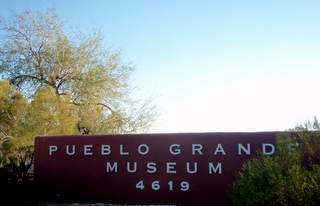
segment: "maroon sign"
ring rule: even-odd
[[[254,158],[259,150],[266,155],[272,155],[275,151],[276,132],[265,132],[263,133],[205,133],[183,134],[141,134],[119,135],[37,137],[35,141],[35,157],[34,168],[35,180],[44,188],[48,188],[61,196],[79,201],[102,202],[112,202],[138,204],[165,204],[200,205],[227,205],[227,192],[243,163],[250,158]]]

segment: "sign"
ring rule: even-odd
[[[227,205],[227,192],[243,163],[249,159],[255,157],[258,151],[265,155],[272,155],[275,151],[276,132],[264,132],[262,133],[210,133],[166,134],[139,134],[117,135],[69,136],[36,137],[35,142],[35,153],[34,172],[36,181],[41,187],[54,192],[64,198],[77,201],[96,202],[111,202],[133,204],[169,204],[192,205]]]

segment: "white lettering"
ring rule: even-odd
[[[133,162],[133,169],[131,169],[130,164],[130,162],[127,162],[127,171],[130,173],[135,173],[137,170],[137,162]]]
[[[84,155],[93,155],[92,149],[93,145],[84,145]]]
[[[148,164],[147,162],[147,172],[150,173],[155,173],[157,170],[156,165],[157,164],[153,162],[149,162]]]
[[[118,163],[116,162],[114,162],[112,166],[109,161],[108,163],[107,161],[106,170],[107,173],[112,172],[117,173],[118,171]]]
[[[226,154],[221,144],[217,144],[219,145],[217,146],[215,151],[214,154],[215,155],[217,155],[217,153],[222,153],[220,154],[225,155]]]
[[[263,144],[262,145],[262,153],[265,155],[270,155],[274,154],[275,150],[275,146],[273,144],[265,143]],[[267,151],[267,147],[271,148],[270,149],[270,151]]]
[[[120,148],[120,155],[129,155],[129,152],[125,152],[124,149],[124,147],[121,143]]]
[[[66,145],[66,154],[69,155],[75,155],[75,145],[72,145],[72,151],[70,151],[70,145]]]
[[[238,155],[241,155],[242,154],[242,150],[246,155],[250,155],[251,153],[250,148],[250,144],[248,143],[247,145],[246,143],[246,147],[241,144],[238,144]]]
[[[181,154],[181,152],[180,145],[178,144],[172,144],[171,146],[170,144],[169,150],[172,155],[177,155]]]
[[[219,172],[217,173],[220,174],[222,173],[222,164],[219,162],[215,167],[214,164],[210,162],[209,165],[209,174],[215,173]]]
[[[170,174],[176,173],[175,166],[176,166],[176,162],[167,162],[166,165],[166,172],[168,173],[172,173]]]
[[[295,151],[299,148],[299,143],[295,142],[297,143],[289,143],[288,145],[288,149],[290,153],[290,154]]]
[[[110,155],[111,153],[111,146],[110,145],[106,145],[102,144],[101,147],[101,155]]]
[[[196,153],[196,152],[201,155],[203,154],[201,150],[203,149],[203,146],[200,144],[192,144],[192,155],[195,155]]]
[[[142,144],[138,146],[138,153],[142,155],[146,155],[149,151],[149,149],[148,145],[144,144]]]
[[[55,145],[50,145],[49,148],[49,155],[51,156],[54,151],[55,153],[58,149],[59,148]]]
[[[187,162],[187,173],[193,174],[197,173],[197,162],[194,162],[193,165],[193,170],[190,169],[190,164],[191,163]]]

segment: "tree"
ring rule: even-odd
[[[32,140],[34,136],[43,135],[51,135],[60,134],[69,135],[77,133],[76,125],[78,121],[78,107],[70,103],[70,99],[67,95],[61,96],[63,97],[58,96],[52,88],[48,87],[49,88],[42,88],[37,91],[30,104],[27,112],[23,121],[21,121],[18,129],[20,133],[17,136],[23,137],[27,140]]]
[[[153,119],[153,109],[147,104],[132,104],[133,101],[128,98],[129,90],[128,81],[133,68],[129,65],[122,62],[120,54],[104,47],[103,41],[100,35],[96,34],[88,36],[74,35],[73,37],[65,31],[61,22],[53,10],[48,12],[35,14],[31,12],[25,12],[16,16],[10,21],[2,21],[2,27],[5,37],[1,39],[0,46],[0,77],[9,80],[12,85],[30,99],[42,88],[51,88],[59,98],[67,97],[72,104],[78,106],[78,121],[77,126],[78,130],[84,133],[98,133],[115,132],[120,133],[129,132],[133,132],[145,129]],[[128,107],[138,108],[133,110],[128,110]],[[112,125],[112,127],[103,125],[105,124]],[[137,111],[135,114],[131,111]]]
[[[15,136],[15,132],[18,126],[19,122],[23,117],[25,113],[27,105],[26,99],[18,92],[14,90],[8,81],[0,81],[0,133],[4,136],[8,136],[10,137]]]
[[[18,93],[13,91],[13,89],[8,81],[0,81],[0,168],[6,161],[6,155],[11,147],[12,139],[13,132],[20,118],[24,108],[25,104],[23,97]]]
[[[40,135],[58,135],[75,134],[122,133],[142,131],[150,125],[154,116],[153,108],[147,102],[134,100],[129,97],[131,93],[129,85],[129,78],[133,70],[132,66],[122,62],[120,53],[106,48],[100,35],[96,34],[83,36],[77,34],[73,36],[66,32],[61,22],[53,10],[43,13],[25,12],[15,16],[9,21],[0,21],[1,30],[0,43],[0,179],[1,187],[5,189],[4,196],[11,200],[10,193],[15,194],[15,198],[19,201],[24,200],[16,197],[25,194],[37,194],[29,186],[32,181],[33,147],[33,137]]]
[[[320,148],[320,134],[318,122],[316,118],[313,122],[308,121],[305,125],[301,125],[287,134],[282,135],[278,138],[276,154],[272,157],[262,156],[257,159],[250,160],[244,165],[232,186],[229,193],[230,205],[302,205],[319,205],[320,197],[320,160],[319,156]]]
[[[10,167],[11,172],[13,169],[17,172],[15,177],[12,176],[10,179],[16,179],[12,181],[19,179],[26,179],[31,167],[33,155],[31,146],[22,146],[21,143],[22,138],[17,138],[21,129],[20,124],[26,117],[27,112],[28,108],[28,104],[26,100],[19,92],[15,91],[8,81],[4,80],[5,81],[0,81],[0,169]],[[1,170],[0,175],[1,183],[3,177],[8,177],[7,174],[13,174],[6,170]],[[30,130],[23,130],[23,133],[26,133]],[[28,145],[33,145],[29,143],[28,143]],[[3,172],[6,174],[4,176]]]

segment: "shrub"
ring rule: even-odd
[[[1,203],[7,205],[35,205],[36,201],[36,195],[40,193],[37,191],[33,182],[33,146],[11,146],[9,150],[4,152],[1,160],[0,171],[0,183]]]
[[[320,148],[318,143],[320,140],[320,133],[316,131],[312,132],[308,131],[300,131],[287,135],[283,135],[277,139],[277,152],[273,157],[259,155],[259,158],[248,161],[243,167],[231,188],[229,194],[229,201],[230,205],[314,205],[319,205],[320,199],[320,162],[319,155]]]
[[[33,150],[33,146],[19,146],[21,147],[14,148],[8,156],[7,158],[8,160],[4,167],[10,175],[8,181],[14,184],[19,183],[24,183],[32,180],[33,176],[33,157],[34,155]]]

